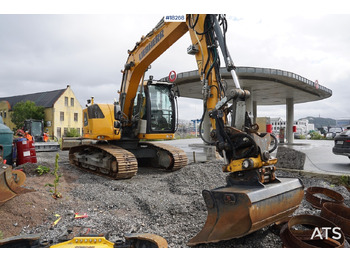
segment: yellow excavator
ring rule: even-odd
[[[224,15],[186,14],[186,22],[165,22],[163,18],[150,33],[140,39],[132,50],[128,51],[129,55],[123,71],[123,75],[118,101],[113,104],[97,104],[91,99],[90,104],[83,112],[84,137],[99,142],[92,144],[75,146],[70,149],[69,157],[72,164],[116,179],[131,178],[137,171],[138,164],[147,163],[169,170],[175,170],[187,165],[187,156],[182,150],[160,143],[146,142],[142,140],[165,139],[173,139],[176,125],[175,93],[173,83],[156,81],[152,79],[145,80],[144,76],[150,64],[188,31],[192,42],[187,52],[195,56],[203,88],[204,115],[209,114],[212,129],[210,134],[211,140],[206,142],[216,145],[217,150],[225,160],[224,171],[228,173],[226,185],[212,190],[203,190],[203,197],[208,210],[207,220],[201,232],[189,241],[188,246],[241,237],[264,227],[285,219],[293,213],[303,198],[303,185],[299,179],[287,178],[276,178],[274,164],[278,161],[269,155],[276,147],[270,148],[273,143],[277,146],[277,141],[274,136],[268,133],[260,133],[258,125],[253,123],[245,109],[245,100],[251,95],[248,91],[241,89],[234,65],[226,45],[227,22]],[[235,86],[228,86],[221,78],[219,48],[227,70],[231,73]],[[233,122],[228,125],[228,114],[232,115]]]

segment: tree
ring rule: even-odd
[[[70,128],[66,134],[67,137],[79,137],[80,135],[77,129],[75,128]]]
[[[24,102],[18,102],[13,108],[11,116],[11,121],[15,124],[17,129],[23,128],[24,124],[24,120],[29,119],[35,119],[39,120],[44,119],[44,107],[40,106],[36,106],[35,102],[31,101],[26,101]]]
[[[62,196],[63,195],[59,192],[58,192],[57,188],[59,184],[59,179],[62,175],[63,174],[58,174],[59,165],[58,164],[59,155],[57,152],[55,160],[55,168],[52,174],[56,177],[55,178],[53,184],[47,183],[45,186],[53,187],[54,189],[49,191],[52,193],[52,197],[55,199],[61,198]]]

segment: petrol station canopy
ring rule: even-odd
[[[281,105],[286,104],[286,99],[292,98],[295,104],[321,100],[329,97],[333,94],[331,90],[319,84],[317,80],[312,81],[294,73],[277,69],[253,67],[237,67],[236,72],[242,89],[245,89],[250,91],[252,95],[252,100],[258,104],[256,105]],[[185,97],[198,99],[202,99],[202,84],[197,70],[179,73],[175,81],[179,89],[181,97]],[[221,68],[220,70],[223,79],[227,82],[227,86],[234,86],[231,74],[225,68]]]

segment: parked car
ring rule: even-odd
[[[347,156],[350,158],[350,130],[347,130],[338,135],[334,138],[335,144],[332,150],[334,154],[338,155],[342,155]]]
[[[301,133],[297,131],[297,132],[294,133],[294,139],[300,139],[301,137]]]
[[[333,139],[338,135],[343,132],[343,129],[340,127],[333,127],[332,129],[331,127],[326,135],[326,138],[329,139]]]

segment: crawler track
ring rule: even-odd
[[[150,146],[155,149],[154,150],[166,152],[170,158],[170,165],[164,169],[171,171],[174,171],[180,169],[188,164],[188,159],[186,154],[182,149],[166,144],[155,142],[142,142],[141,145],[146,145]]]
[[[131,152],[118,146],[107,144],[96,144],[94,145],[83,145],[72,147],[69,152],[69,157],[70,163],[80,168],[81,169],[114,179],[128,179],[136,175],[138,168],[138,162],[134,154]],[[166,144],[149,142],[139,143],[139,149],[142,150],[142,146],[149,148],[156,152],[156,158],[152,161],[157,163],[156,166],[169,171],[175,171],[187,165],[188,160],[185,152],[181,149]]]
[[[112,145],[84,145],[80,146],[72,147],[69,152],[70,163],[84,170],[91,171],[100,175],[106,176],[113,179],[128,179],[132,177],[136,174],[138,168],[138,164],[136,159],[134,155],[130,152],[120,147]]]

